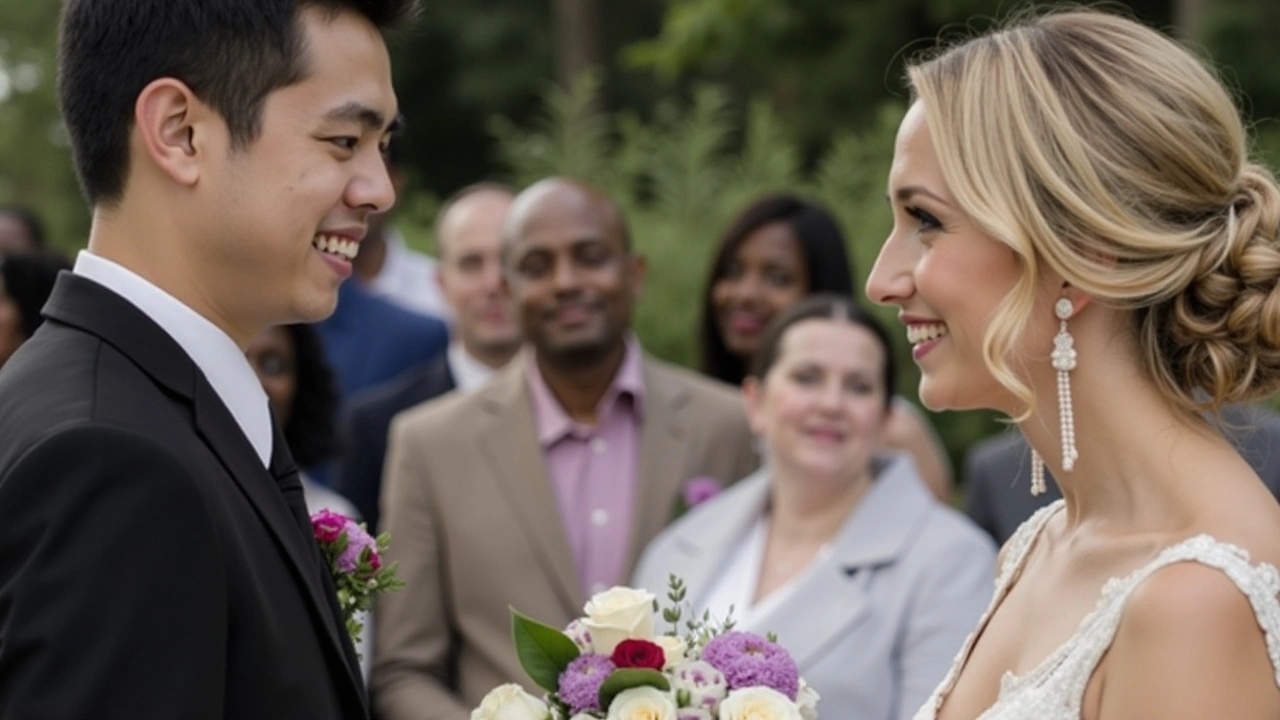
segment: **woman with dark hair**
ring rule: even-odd
[[[318,335],[312,326],[305,324],[291,324],[269,328],[253,339],[246,349],[246,354],[268,396],[275,419],[280,425],[296,464],[300,467],[314,467],[335,458],[340,450],[336,420],[338,396],[332,372],[326,363]],[[302,478],[308,510],[313,513],[324,508],[357,519],[358,513],[352,504],[340,495],[308,478],[304,472]]]
[[[903,720],[931,693],[990,597],[996,551],[990,539],[969,520],[933,497],[910,460],[901,452],[884,452],[882,439],[892,413],[895,366],[885,328],[848,296],[816,295],[796,303],[770,325],[742,391],[750,423],[766,451],[765,467],[674,522],[647,547],[636,570],[635,585],[663,595],[671,573],[683,578],[695,618],[708,611],[719,620],[730,612],[741,630],[777,633],[792,653],[801,673],[821,698],[817,707],[822,717],[864,720]]]
[[[59,271],[70,268],[66,259],[52,252],[35,252],[10,255],[0,260],[0,368],[4,365],[17,349],[34,334],[43,321],[41,310],[48,299]]]
[[[759,198],[739,213],[719,242],[705,288],[700,333],[701,371],[732,386],[741,384],[771,320],[807,296],[827,292],[854,298],[853,279],[845,239],[835,218],[822,207],[789,194],[773,194]],[[907,400],[895,395],[885,439],[888,447],[908,450],[933,493],[942,500],[950,499],[952,472],[941,442],[922,414]]]

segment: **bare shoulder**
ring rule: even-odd
[[[1238,562],[1227,563],[1234,573],[1247,567],[1247,572],[1235,578],[1219,567],[1196,561],[1179,561],[1156,570],[1137,586],[1128,600],[1106,661],[1098,718],[1182,718],[1229,717],[1245,720],[1277,717],[1280,712],[1280,689],[1260,617],[1278,615],[1275,596],[1261,598],[1257,609],[1245,591],[1261,569]]]

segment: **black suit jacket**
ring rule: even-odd
[[[1031,451],[1022,434],[1014,430],[984,440],[971,448],[965,459],[965,479],[967,486],[966,513],[1001,545],[1038,509],[1063,497],[1051,474],[1046,471],[1047,491],[1038,497],[1030,495]],[[1280,414],[1262,405],[1232,405],[1223,409],[1224,433],[1276,497],[1280,498]]]
[[[454,390],[456,383],[449,368],[447,352],[442,352],[431,362],[402,374],[385,383],[373,387],[353,397],[342,419],[342,430],[348,444],[333,487],[354,504],[369,528],[377,528],[379,520],[379,498],[390,423],[397,414],[409,408]]]
[[[0,718],[193,719],[201,718],[272,719],[368,718],[367,705],[351,645],[342,627],[333,590],[316,545],[230,413],[194,363],[168,334],[124,298],[89,280],[63,272],[44,311],[48,320],[0,372]],[[277,431],[278,458],[291,465]]]

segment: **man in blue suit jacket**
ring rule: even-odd
[[[448,343],[448,328],[440,319],[414,313],[376,296],[353,280],[340,286],[337,309],[332,316],[316,325],[325,347],[326,358],[334,371],[342,403],[361,390],[389,380],[413,368],[424,366],[443,353]]]
[[[389,427],[395,414],[459,388],[468,391],[486,382],[492,371],[506,364],[520,346],[520,335],[501,277],[500,257],[502,224],[515,193],[510,188],[495,183],[482,183],[462,189],[446,202],[437,217],[437,234],[439,254],[438,283],[455,316],[455,339],[447,350],[432,361],[352,397],[341,424],[348,446],[334,481],[334,488],[355,504],[369,528],[376,528],[379,520],[378,502]]]

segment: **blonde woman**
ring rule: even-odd
[[[1280,386],[1280,250],[1277,246],[1280,198],[1273,175],[1247,158],[1248,140],[1232,98],[1205,63],[1159,33],[1121,17],[1079,10],[1042,16],[975,39],[908,69],[914,101],[899,131],[887,188],[896,220],[868,282],[868,295],[899,308],[921,372],[920,396],[931,409],[995,408],[1012,415],[1065,496],[1029,520],[1002,549],[994,601],[917,720],[1131,720],[1274,719],[1280,716],[1280,509],[1249,466],[1197,413],[1268,395]]]

